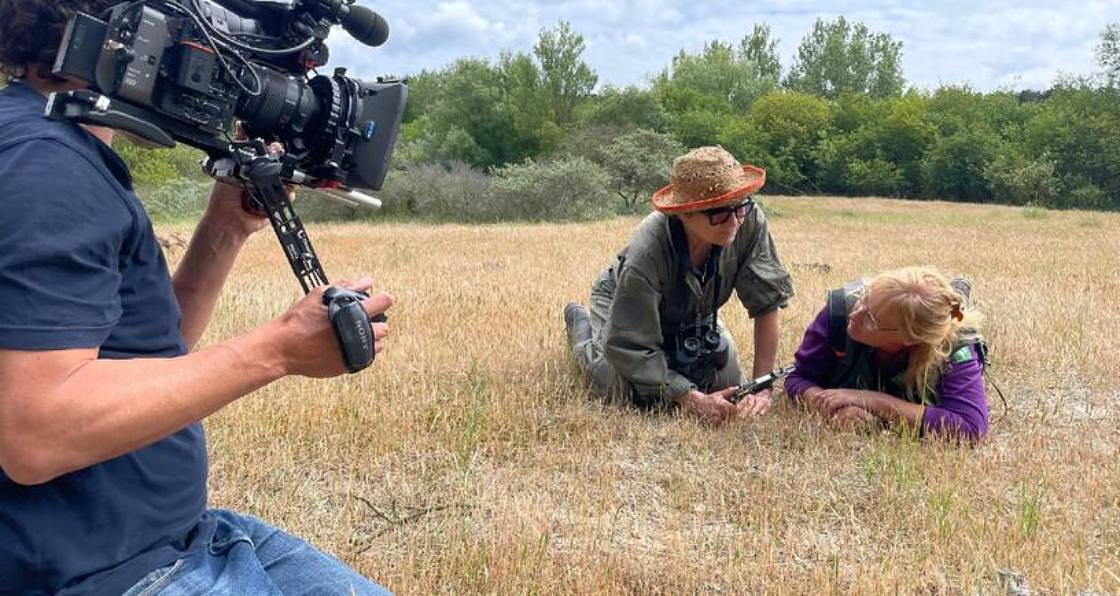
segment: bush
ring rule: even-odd
[[[114,137],[113,148],[128,166],[136,187],[153,187],[171,183],[181,178],[188,178],[196,181],[205,179],[200,163],[204,156],[202,152],[180,143],[174,149],[151,149],[143,148],[131,142],[121,133]]]
[[[494,220],[492,204],[494,191],[492,178],[462,162],[452,162],[445,164],[426,163],[413,165],[406,169],[391,172],[380,195],[384,203],[384,214],[418,218],[437,221],[490,221]]]
[[[153,221],[157,223],[170,223],[198,219],[205,210],[212,182],[207,179],[197,179],[179,178],[156,186],[137,186],[137,193]]]
[[[1060,182],[1055,172],[1055,162],[1045,157],[1037,160],[1029,160],[1018,154],[1000,154],[984,169],[984,175],[992,192],[995,201],[1014,205],[1024,205],[1055,206],[1054,202],[1059,192]]]
[[[768,180],[778,185],[805,190],[817,190],[815,164],[812,157],[819,142],[827,131],[830,119],[830,109],[828,103],[819,98],[795,92],[774,92],[763,96],[752,106],[749,116],[752,125],[758,136],[757,146],[773,159],[764,165],[769,171]]]
[[[937,140],[923,158],[922,167],[923,189],[929,197],[976,202],[987,202],[992,196],[985,173],[1001,149],[999,139],[990,133],[980,130],[970,131],[966,130]]]
[[[619,211],[625,213],[636,213],[645,206],[653,192],[669,183],[673,159],[685,153],[685,148],[670,135],[649,130],[640,129],[617,138],[600,149],[598,163],[609,176],[611,190],[621,202]]]
[[[1103,210],[1116,209],[1116,205],[1107,193],[1091,182],[1086,182],[1076,187],[1058,201],[1055,206],[1064,208],[1093,209]]]
[[[531,160],[495,170],[494,220],[560,221],[585,220],[606,217],[613,213],[611,196],[609,192],[610,176],[600,167],[582,157],[558,159],[546,162],[535,162]]]
[[[847,170],[844,177],[845,186],[853,192],[858,194],[900,197],[905,187],[906,179],[904,174],[894,163],[878,158],[868,161],[853,159],[847,165]]]

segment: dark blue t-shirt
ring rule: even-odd
[[[98,347],[100,359],[177,357],[187,352],[179,327],[181,315],[166,264],[146,213],[133,192],[127,168],[114,152],[78,126],[44,118],[45,97],[17,82],[0,92],[0,349],[35,351]],[[201,424],[194,424],[148,447],[35,486],[16,485],[0,470],[0,594],[119,593],[149,572],[184,556],[208,530],[206,507],[207,454]]]

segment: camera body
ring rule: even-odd
[[[247,137],[283,144],[290,164],[285,180],[316,188],[381,189],[408,96],[405,82],[385,77],[371,83],[348,77],[341,67],[330,75],[314,74],[314,69],[328,62],[329,53],[324,41],[333,25],[340,25],[366,45],[380,45],[389,34],[383,18],[349,0],[139,0],[116,4],[98,17],[79,13],[69,21],[52,74],[87,83],[91,92],[52,99],[52,115],[111,126],[156,145],[173,146],[176,140],[205,151],[212,162],[230,157],[233,120],[238,118]],[[95,106],[74,106],[82,100]]]

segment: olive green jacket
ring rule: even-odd
[[[593,292],[613,294],[600,336],[605,357],[619,375],[646,399],[667,400],[691,390],[696,384],[669,367],[665,352],[673,348],[665,342],[684,326],[694,325],[697,319],[711,317],[716,277],[694,269],[690,262],[683,227],[677,218],[654,212],[641,222],[614,264],[601,275]],[[755,208],[740,229],[733,243],[722,251],[718,263],[720,282],[719,305],[726,304],[733,290],[752,318],[786,306],[794,293],[790,275],[781,264],[762,209]]]

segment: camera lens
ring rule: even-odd
[[[718,331],[710,331],[704,335],[704,343],[707,350],[714,351],[720,347],[721,339],[720,335]]]
[[[689,337],[684,339],[683,339],[681,344],[682,350],[685,354],[691,357],[698,355],[701,350],[701,342],[699,338],[693,337]]]

